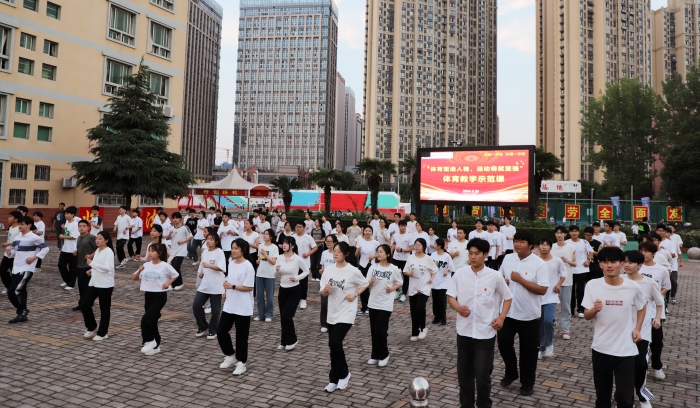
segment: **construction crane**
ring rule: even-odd
[[[216,147],[216,150],[221,150],[226,152],[226,163],[229,163],[229,157],[230,159],[232,149],[219,147]]]

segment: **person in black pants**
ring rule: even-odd
[[[282,249],[283,253],[277,258],[275,269],[275,274],[280,277],[280,284],[278,298],[278,304],[280,313],[281,333],[281,340],[277,350],[292,350],[297,344],[297,337],[293,320],[300,301],[301,291],[300,282],[310,274],[310,269],[302,258],[297,254],[296,239],[291,236],[283,237]]]
[[[76,207],[71,206],[66,209],[65,215],[66,221],[64,224],[64,229],[62,233],[59,237],[64,240],[58,262],[58,268],[64,283],[64,290],[72,290],[75,286],[77,275],[77,239],[79,235],[79,225],[75,217],[78,211]]]
[[[141,255],[143,228],[143,223],[140,218],[140,211],[137,209],[133,209],[131,212],[132,217],[131,218],[132,220],[130,226],[130,236],[128,241],[127,246],[128,253],[130,258],[134,258],[136,254],[137,255]]]
[[[81,309],[87,331],[84,336],[88,338],[94,335],[93,340],[100,341],[108,338],[108,329],[111,316],[111,299],[114,287],[114,254],[112,250],[112,241],[110,235],[105,231],[100,231],[95,238],[95,242],[97,247],[96,251],[85,260],[90,268],[90,278],[89,285],[81,301]],[[93,310],[93,306],[96,299],[99,299],[100,315],[100,320],[99,327],[96,321]]]
[[[78,227],[80,234],[77,239],[77,255],[76,259],[77,263],[77,282],[80,296],[78,301],[78,305],[71,310],[76,311],[80,311],[83,303],[83,299],[87,291],[90,280],[91,279],[87,272],[91,269],[86,257],[87,256],[94,254],[97,248],[96,237],[90,233],[91,229],[89,222],[81,219],[78,224]]]

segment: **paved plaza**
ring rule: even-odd
[[[163,340],[160,354],[145,357],[141,352],[140,321],[144,301],[137,282],[131,281],[129,274],[137,268],[137,262],[129,262],[127,269],[118,269],[113,299],[109,339],[98,343],[81,337],[85,330],[81,313],[70,311],[77,303],[78,291],[63,291],[56,266],[58,254],[53,252],[46,257],[43,268],[31,281],[29,294],[30,322],[12,325],[6,323],[15,314],[10,304],[3,296],[0,308],[0,407],[172,407],[408,407],[408,384],[413,377],[422,376],[429,380],[432,388],[430,407],[458,407],[455,313],[448,314],[448,326],[429,326],[428,338],[416,343],[410,342],[410,320],[408,303],[396,303],[389,330],[390,363],[385,369],[366,365],[371,346],[368,317],[359,317],[345,340],[345,348],[352,377],[348,388],[329,394],[322,389],[328,383],[329,357],[326,334],[320,332],[318,282],[310,282],[308,308],[297,312],[295,322],[300,344],[292,351],[277,351],[280,329],[277,309],[272,323],[252,322],[247,372],[241,377],[231,376],[232,369],[218,369],[223,357],[216,340],[195,337],[196,327],[191,308],[194,293],[195,267],[189,262],[183,267],[186,285],[180,293],[170,292],[159,326]],[[595,401],[590,352],[592,324],[581,319],[572,319],[573,339],[562,341],[558,331],[554,346],[555,356],[540,362],[534,395],[520,397],[518,381],[506,389],[498,385],[504,370],[497,350],[492,393],[495,407],[592,407]],[[653,407],[700,407],[700,384],[698,358],[700,264],[686,263],[679,276],[679,303],[673,308],[665,326],[664,372],[668,375],[666,381],[656,381],[650,373],[648,387],[655,395]]]

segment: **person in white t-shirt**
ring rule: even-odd
[[[239,376],[245,372],[248,358],[248,346],[251,317],[254,309],[254,301],[253,290],[255,283],[255,270],[249,260],[250,249],[247,241],[238,237],[232,244],[231,257],[228,274],[223,284],[225,291],[223,295],[224,304],[223,309],[217,330],[217,335],[219,346],[226,357],[219,367],[225,369],[237,362],[233,375]],[[230,331],[235,325],[236,331],[236,346],[235,350],[231,339]]]
[[[260,220],[255,228],[255,231],[259,233],[258,234],[262,235],[265,231],[271,228],[271,226],[270,222],[266,220],[266,215],[265,213],[261,213],[259,217]]]
[[[604,247],[608,247],[612,246],[616,247],[621,248],[620,239],[618,235],[614,233],[613,229],[616,221],[607,220],[604,224],[605,233],[601,235],[602,242]]]
[[[558,294],[560,305],[560,315],[562,334],[564,340],[570,340],[571,336],[570,323],[572,315],[571,302],[571,298],[573,282],[573,267],[577,267],[577,257],[576,255],[577,247],[567,241],[566,238],[568,231],[566,227],[558,225],[555,229],[555,237],[557,241],[552,246],[550,250],[550,254],[555,257],[561,259],[565,266],[566,274],[564,282],[560,285],[553,283],[553,292]],[[574,235],[578,234],[575,231]]]
[[[128,241],[127,246],[128,253],[130,258],[134,259],[135,255],[140,255],[141,253],[142,242],[143,232],[143,221],[140,217],[140,210],[134,208],[131,212],[131,219],[129,227],[130,231],[130,236]]]
[[[475,239],[468,242],[468,250],[469,263],[459,268],[451,280],[447,293],[449,305],[457,312],[456,330],[457,334],[457,372],[460,391],[460,406],[465,407],[473,407],[476,399],[477,407],[488,407],[493,404],[490,397],[496,335],[502,328],[512,302],[512,295],[503,277],[499,272],[484,266],[490,245],[483,240]]]
[[[258,314],[254,320],[259,321],[265,320],[267,322],[271,322],[273,316],[274,304],[274,293],[276,277],[275,270],[277,259],[279,255],[279,249],[274,242],[275,232],[271,227],[262,232],[262,242],[258,248],[259,257],[256,261],[258,265],[257,271],[256,282],[257,292],[255,292],[258,309]]]
[[[216,208],[212,206],[213,207],[209,207],[209,214],[206,214],[205,212],[205,217],[207,221],[210,224],[207,226],[212,226],[214,225],[214,221],[216,217]]]
[[[45,242],[46,230],[45,224],[42,219],[43,219],[43,214],[38,211],[33,213],[33,217],[34,225],[36,229],[33,231],[35,235],[39,236],[42,242]],[[43,259],[39,258],[36,265],[35,272],[41,272],[41,267]]]
[[[678,254],[678,266],[683,268],[683,263],[682,252],[681,248],[683,248],[683,241],[681,237],[676,233],[676,224],[669,224],[668,226],[672,231],[669,237],[670,240],[677,244],[678,251],[677,256]],[[676,303],[674,298],[674,301],[671,303]]]
[[[363,229],[363,236],[356,240],[355,253],[355,257],[358,261],[358,267],[363,276],[367,276],[368,271],[371,266],[376,255],[376,251],[380,243],[379,241],[372,239],[373,234],[372,227],[368,225]],[[369,315],[368,304],[370,293],[369,289],[364,291],[361,297],[361,308],[357,315]]]
[[[409,215],[409,220],[407,223],[407,231],[410,233],[415,234],[417,230],[416,227],[417,222],[416,219],[416,214],[412,212]]]
[[[458,228],[457,234],[455,236],[456,239],[450,241],[447,250],[448,254],[452,257],[455,268],[455,271],[459,269],[463,266],[468,265],[469,259],[467,247],[469,241],[466,240],[466,230],[463,228]],[[487,253],[488,256],[488,250]]]
[[[226,262],[226,268],[228,267],[228,262],[230,258],[231,246],[233,242],[238,236],[238,225],[236,221],[231,219],[231,214],[228,212],[224,212],[222,216],[222,223],[217,231],[221,241],[221,246],[225,256]],[[226,269],[226,273],[228,270]]]
[[[164,243],[169,246],[172,245],[171,239],[173,224],[169,218],[168,219],[168,214],[163,211],[161,211],[155,219],[159,221],[157,225],[161,225],[163,232]],[[193,249],[193,252],[197,254],[200,252]],[[156,224],[154,219],[154,225]]]
[[[407,294],[409,298],[412,325],[410,341],[414,341],[425,339],[428,331],[426,325],[426,304],[431,292],[431,286],[438,270],[438,268],[434,261],[425,252],[427,245],[426,241],[421,238],[417,238],[414,244],[415,254],[409,256],[402,271],[409,282]]]
[[[318,247],[315,241],[310,234],[305,233],[305,227],[303,223],[299,221],[295,227],[295,233],[293,236],[296,241],[296,245],[300,256],[304,261],[307,267],[311,270],[311,260],[313,255],[318,251]],[[307,274],[305,277],[299,279],[300,291],[301,289],[299,307],[301,309],[306,309],[307,305],[308,286],[309,278]],[[298,274],[302,274],[302,270],[300,269]]]
[[[132,277],[134,281],[141,280],[140,288],[145,294],[145,312],[141,320],[142,346],[141,352],[148,356],[162,352],[160,349],[161,339],[158,328],[158,321],[161,315],[161,311],[167,302],[167,290],[180,274],[167,262],[167,250],[163,244],[151,244],[149,248],[150,261],[139,267]]]
[[[75,287],[75,283],[77,278],[77,239],[80,235],[78,225],[78,220],[76,216],[78,209],[74,206],[69,206],[65,212],[65,217],[66,221],[63,227],[63,232],[59,236],[63,243],[59,257],[58,264],[58,268],[61,274],[63,281],[65,290],[71,290]],[[124,256],[123,247],[121,247],[122,257]]]
[[[620,277],[620,270],[624,255],[620,247],[608,246],[599,250],[598,257],[605,278],[592,279],[587,285],[582,303],[585,309],[584,315],[586,320],[593,320],[594,326],[592,346],[592,358],[594,383],[596,391],[596,406],[610,406],[613,395],[613,378],[616,389],[614,396],[618,407],[634,407],[634,381],[635,361],[638,350],[635,344],[642,340],[641,331],[646,312],[646,300],[639,285],[633,281]]]
[[[457,228],[457,223],[456,221],[452,221],[450,230],[449,228],[446,235],[447,242],[448,246],[455,238],[456,240]]]
[[[379,229],[380,216],[379,212],[374,211],[372,215],[372,220],[370,220],[369,225],[372,227],[373,231],[378,231]],[[353,222],[354,226],[356,226],[356,222]]]
[[[314,222],[312,218],[312,214],[311,211],[307,211],[305,214],[304,227],[304,231],[305,233],[310,235],[314,227]]]
[[[197,223],[196,231],[193,237],[192,252],[194,256],[193,265],[196,266],[199,262],[199,257],[200,249],[205,238],[204,235],[204,230],[211,225],[206,218],[206,211],[200,211],[197,215],[198,218]]]
[[[407,222],[404,220],[399,220],[398,223],[392,224],[393,225],[398,224],[398,231],[391,234],[391,243],[393,251],[393,262],[399,269],[404,270],[405,265],[413,249],[414,240],[413,235],[407,232]],[[410,279],[404,279],[403,286],[399,301],[404,302],[408,293]]]
[[[501,253],[501,240],[502,242],[501,235],[497,230],[497,225],[492,221],[490,220],[486,222],[487,230],[487,239],[491,245],[491,248],[489,252],[489,259],[486,264],[492,269],[498,269],[498,258]]]
[[[424,225],[421,221],[417,221],[414,227],[414,231],[410,233],[413,235],[413,239],[423,238],[426,242],[428,246],[426,251],[425,251],[428,256],[432,253],[431,249],[429,233],[424,230]],[[415,254],[415,250],[411,252]],[[407,232],[408,230],[408,224],[407,226]]]
[[[114,228],[117,234],[116,249],[117,258],[119,262],[119,266],[117,268],[123,267],[129,259],[126,255],[124,248],[128,241],[129,237],[129,226],[131,223],[131,218],[127,215],[128,209],[124,206],[120,206],[119,210],[119,214],[114,223]]]
[[[386,227],[386,221],[383,219],[379,219],[379,229],[373,231],[373,236],[376,241],[380,244],[390,244],[391,240],[391,236],[389,231]],[[362,239],[359,236],[358,239]]]
[[[475,239],[473,238],[478,238],[483,239],[488,241],[488,235],[487,231],[483,230],[484,222],[479,219],[477,219],[475,223],[475,230],[469,232],[468,236],[468,240]]]
[[[511,217],[507,215],[504,219],[504,224],[499,229],[499,231],[502,235],[503,239],[503,243],[502,252],[498,259],[498,266],[500,269],[500,266],[503,261],[504,256],[513,252],[513,237],[516,231],[516,227],[511,224]]]
[[[325,234],[325,236],[331,235],[333,228],[331,224],[328,220],[325,214],[321,216],[321,227],[323,230]]]
[[[675,297],[678,285],[677,286],[677,281],[679,262],[680,257],[682,257],[682,253],[678,244],[670,239],[670,237],[673,232],[670,227],[663,225],[658,225],[656,231],[659,236],[661,236],[662,240],[658,245],[660,249],[666,250],[672,256],[672,266],[670,276],[672,287],[670,291],[666,293],[666,303],[669,303],[673,297],[672,303],[675,303]]]
[[[399,233],[399,221],[401,221],[401,214],[399,213],[395,213],[393,217],[394,221],[394,222],[387,227],[389,234],[390,238],[395,234]]]
[[[310,274],[310,270],[303,258],[298,255],[298,249],[296,241],[297,236],[282,236],[282,253],[277,257],[275,268],[275,276],[280,277],[280,287],[278,297],[278,302],[280,313],[281,335],[280,343],[277,348],[279,350],[291,350],[296,346],[298,341],[293,320],[298,306],[300,302],[301,288],[300,281]],[[301,236],[309,236],[304,234]]]
[[[571,225],[569,228],[569,234],[572,238],[565,242],[576,247],[576,265],[573,269],[573,283],[571,293],[571,297],[570,306],[573,317],[578,311],[578,317],[583,318],[583,308],[581,304],[583,297],[585,286],[590,279],[590,259],[594,251],[586,239],[580,239],[580,231],[578,225]],[[618,247],[619,246],[610,244],[612,246]],[[614,239],[618,237],[613,235]]]
[[[618,236],[619,241],[620,245],[620,248],[624,251],[627,244],[627,237],[625,233],[621,231],[620,230],[621,226],[620,222],[615,222],[613,228],[613,233]]]
[[[205,248],[201,255],[201,261],[197,272],[196,287],[197,291],[192,305],[193,311],[198,328],[196,337],[201,337],[205,335],[211,340],[216,338],[219,319],[221,312],[222,296],[224,292],[223,283],[225,278],[226,264],[225,266],[226,259],[223,251],[221,248],[221,238],[216,234],[212,233],[207,236],[205,243]],[[204,307],[207,303],[208,300],[212,312],[210,321],[207,323]],[[205,332],[208,328],[208,334]]]
[[[561,258],[554,256],[550,252],[553,246],[551,240],[546,237],[542,237],[538,242],[538,246],[541,258],[547,266],[550,285],[547,290],[546,294],[542,296],[542,315],[540,327],[540,341],[538,359],[553,356],[553,337],[556,325],[555,320],[556,305],[560,303],[558,293],[567,276],[567,270],[564,263]]]
[[[593,239],[598,241],[601,242],[601,246],[604,242],[603,237],[601,233],[600,234],[600,229],[601,227],[600,222],[597,221],[592,224],[594,230]]]
[[[96,205],[91,208],[90,225],[91,229],[90,233],[96,236],[98,232],[103,231],[103,218],[99,215],[100,207]]]
[[[328,313],[327,317],[331,366],[329,374],[329,384],[325,387],[325,391],[330,393],[338,389],[346,389],[351,375],[348,367],[343,346],[343,341],[355,321],[357,308],[357,300],[360,295],[368,286],[368,281],[362,275],[359,270],[346,261],[350,254],[349,244],[342,242],[334,247],[334,257],[335,263],[326,265],[320,284],[320,294],[328,297]]]
[[[435,240],[436,252],[429,255],[436,265],[437,271],[431,288],[431,292],[433,299],[433,312],[434,318],[431,324],[437,324],[446,325],[446,316],[447,298],[446,294],[453,274],[456,269],[451,256],[447,253],[445,248],[446,244],[440,237]]]
[[[339,241],[336,235],[331,234],[330,236],[325,237],[325,241],[324,241],[326,249],[320,256],[320,264],[319,273],[322,275],[326,265],[335,263],[333,255],[333,250]],[[320,316],[321,332],[326,333],[328,330],[327,320],[328,300],[327,296],[321,296],[321,311]],[[361,309],[358,315],[365,315]],[[365,294],[366,290],[361,297]]]
[[[426,241],[428,245],[428,250],[426,254],[431,255],[437,251],[435,247],[435,241],[439,238],[435,233],[435,227],[433,226],[429,226],[427,231],[428,233],[428,237]],[[445,240],[445,247],[447,246],[447,242]]]
[[[535,242],[534,235],[529,231],[518,231],[514,236],[514,253],[506,256],[499,271],[505,278],[513,297],[513,302],[502,328],[498,333],[498,348],[505,364],[505,375],[501,382],[502,387],[507,387],[519,377],[521,383],[520,394],[524,396],[532,396],[536,375],[537,357],[540,344],[540,326],[542,295],[545,295],[550,285],[547,266],[544,261],[531,252]],[[514,340],[516,333],[519,337],[520,347],[520,372],[518,375],[518,365],[516,353],[514,347]]]

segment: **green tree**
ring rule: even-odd
[[[529,217],[531,221],[536,219],[537,202],[538,204],[541,194],[540,187],[542,180],[550,180],[556,175],[561,174],[561,161],[557,156],[550,152],[545,151],[543,147],[537,147],[535,154],[535,206],[529,208]],[[506,214],[510,213],[510,207],[504,207],[504,213]]]
[[[378,195],[384,176],[396,173],[396,165],[390,161],[385,159],[364,158],[356,164],[355,173],[363,175],[370,192],[371,211],[377,211]]]
[[[399,162],[399,173],[407,175],[409,178],[409,183],[410,189],[406,189],[409,194],[404,194],[404,186],[401,187],[401,198],[405,201],[411,201],[413,204],[413,211],[418,214],[420,214],[421,210],[418,197],[414,197],[414,193],[417,194],[420,188],[417,174],[418,166],[418,159],[417,155],[408,155],[404,160]]]
[[[142,61],[136,74],[123,77],[124,85],[116,91],[113,97],[109,98],[108,111],[97,126],[88,130],[87,137],[93,147],[89,151],[96,158],[92,161],[74,162],[70,165],[76,173],[77,185],[93,195],[118,194],[125,198],[127,207],[131,209],[131,198],[136,195],[157,199],[167,198],[176,199],[187,193],[188,186],[196,183],[191,172],[185,169],[182,156],[168,150],[170,129],[168,121],[150,88],[150,70]]]
[[[352,190],[353,187],[356,183],[355,176],[352,172],[346,171],[338,173],[337,180],[339,184],[338,189],[346,191]]]
[[[285,209],[285,213],[289,214],[292,200],[293,199],[292,190],[300,189],[304,188],[301,182],[297,177],[290,178],[284,175],[282,175],[271,181],[270,184],[272,186],[271,190],[274,192],[277,192],[282,199],[284,204]]]
[[[338,180],[340,173],[336,169],[320,168],[311,174],[311,181],[315,183],[318,187],[323,189],[324,193],[324,197],[325,211],[326,215],[330,215],[331,205],[331,192],[332,188],[337,188],[340,184]]]
[[[660,154],[664,167],[660,173],[663,180],[662,185],[663,192],[673,201],[677,203],[684,203],[696,207],[700,206],[700,190],[694,187],[700,179],[700,121],[700,68],[689,65],[685,80],[677,73],[662,85],[665,98],[663,113],[658,123],[662,136],[659,145],[663,147]]]
[[[651,87],[642,84],[635,80],[622,78],[606,85],[605,93],[596,98],[592,98],[582,111],[584,119],[581,123],[582,137],[590,143],[596,145],[596,151],[588,153],[586,160],[592,163],[595,169],[603,169],[608,191],[617,195],[623,195],[633,186],[636,195],[652,197],[653,193],[652,181],[656,175],[649,167],[658,151],[657,142],[659,131],[654,127],[661,104],[661,99]]]

